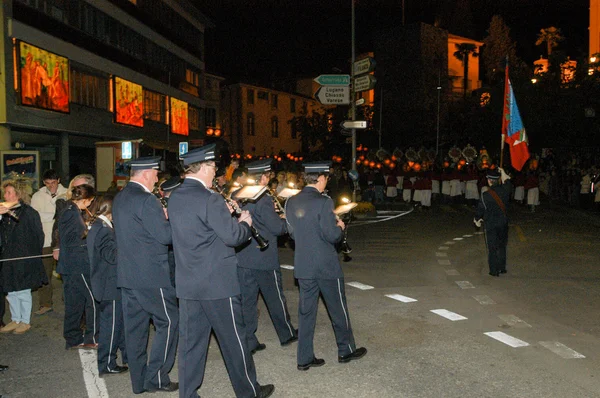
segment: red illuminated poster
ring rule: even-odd
[[[116,122],[141,127],[143,127],[144,122],[143,115],[143,90],[142,86],[118,77],[115,77],[115,108]]]
[[[64,112],[69,112],[69,60],[65,58],[39,48],[24,42],[19,42],[19,65],[21,104],[49,110]]]
[[[171,97],[170,105],[171,105],[170,111],[171,117],[171,129],[172,133],[177,134],[188,136],[189,135],[188,114],[188,103],[175,98]]]

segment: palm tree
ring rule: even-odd
[[[468,83],[469,60],[469,56],[476,57],[479,55],[476,45],[472,43],[460,43],[455,45],[457,50],[453,55],[459,60],[461,61],[464,69],[463,90],[463,95],[466,100],[467,95]]]
[[[562,35],[561,30],[552,26],[548,28],[541,29],[535,44],[537,45],[541,45],[546,42],[547,49],[548,59],[552,53],[552,49],[558,46],[558,42],[559,42],[565,39]]]

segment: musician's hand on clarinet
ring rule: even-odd
[[[227,207],[231,215],[232,214],[234,213],[234,209],[233,208],[228,201],[225,201]]]
[[[250,226],[252,226],[252,219],[250,214],[249,211],[245,210],[243,211],[242,211],[238,219],[238,222],[245,222]]]
[[[168,212],[167,208],[165,207],[163,207],[163,211],[166,219],[168,220],[169,219]]]

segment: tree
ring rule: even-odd
[[[457,50],[453,55],[462,62],[464,70],[463,89],[463,95],[466,100],[467,95],[468,83],[469,57],[469,56],[476,57],[479,55],[476,45],[472,43],[460,43],[455,45]]]
[[[558,46],[558,43],[565,39],[562,35],[561,30],[552,26],[548,28],[541,29],[535,44],[537,45],[541,45],[546,42],[547,50],[547,54],[549,58],[552,53],[552,49]]]
[[[510,29],[505,24],[501,16],[496,15],[492,17],[488,31],[488,35],[483,39],[484,47],[482,53],[482,58],[484,65],[486,77],[490,85],[494,85],[497,82],[503,80],[507,55],[512,66],[520,62],[517,58],[516,53],[516,44],[510,39]]]

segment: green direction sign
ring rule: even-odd
[[[314,81],[323,86],[348,86],[350,83],[350,75],[338,75],[330,74],[328,75],[321,75],[314,79]]]

